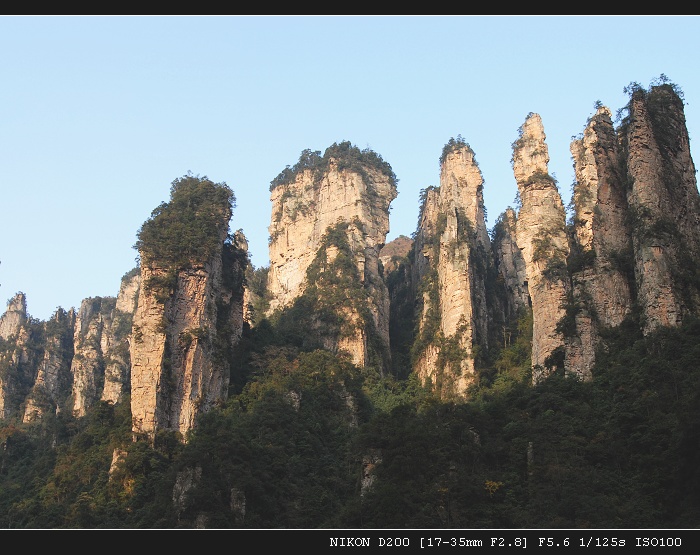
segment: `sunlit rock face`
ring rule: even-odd
[[[492,264],[490,241],[485,223],[483,199],[483,178],[472,150],[467,143],[456,141],[447,145],[441,159],[440,187],[425,189],[414,247],[414,283],[420,309],[418,316],[418,334],[414,370],[425,384],[429,384],[438,391],[443,398],[465,398],[468,386],[475,381],[475,350],[477,346],[488,348],[489,314],[487,308],[486,287],[487,269]]]
[[[163,218],[150,220],[151,227],[142,227],[140,239],[149,249],[141,248],[140,290],[133,320],[130,352],[132,431],[136,437],[144,436],[152,441],[159,431],[176,433],[183,442],[189,431],[195,427],[199,416],[227,398],[230,378],[230,353],[240,339],[243,325],[244,274],[247,263],[246,241],[240,232],[230,235],[228,229],[232,211],[226,187],[196,178],[189,177],[180,181],[171,198],[159,214]],[[184,260],[175,248],[166,257],[161,244],[151,244],[144,240],[145,231],[157,237],[167,230],[165,238],[173,244],[183,244],[190,254]],[[188,225],[190,234],[198,234],[203,227],[211,230],[194,245],[181,232]]]
[[[74,355],[71,366],[72,380],[73,414],[79,417],[85,415],[90,407],[100,400],[113,404],[119,402],[130,389],[130,347],[132,323],[140,287],[141,277],[138,271],[126,275],[122,280],[117,297],[99,297],[84,299],[76,315],[74,335]]]
[[[290,177],[271,188],[272,215],[270,227],[268,290],[271,299],[268,315],[290,307],[312,284],[308,275],[310,268],[318,275],[317,271],[332,267],[339,251],[350,257],[352,267],[344,270],[355,275],[366,300],[362,302],[371,316],[371,323],[362,316],[363,308],[350,302],[337,309],[343,328],[339,335],[330,334],[327,338],[327,349],[347,352],[356,365],[365,366],[368,362],[368,333],[377,334],[387,352],[389,340],[389,295],[379,269],[379,253],[385,243],[389,227],[389,206],[397,194],[395,178],[389,167],[371,154],[342,143],[328,149],[322,158],[318,152],[311,155],[308,167],[296,167]],[[341,232],[343,236],[332,239],[335,232]]]
[[[516,220],[516,240],[524,259],[527,283],[533,314],[532,362],[534,383],[546,376],[557,363],[552,357],[564,355],[564,336],[557,328],[557,324],[564,317],[568,290],[566,262],[569,252],[569,246],[566,231],[566,214],[556,183],[548,172],[549,155],[542,120],[538,114],[530,114],[519,130],[519,137],[513,145],[512,163],[521,204]]]
[[[188,431],[195,427],[197,415],[210,410],[217,402],[227,399],[230,369],[226,362],[217,358],[217,332],[223,320],[228,320],[226,338],[234,346],[240,338],[243,322],[243,290],[227,291],[222,280],[222,257],[217,256],[204,265],[178,271],[174,290],[164,304],[154,294],[142,290],[134,317],[131,351],[131,401],[134,432],[152,437],[158,430],[175,431],[185,437]],[[141,271],[142,284],[164,269],[144,266]]]
[[[8,302],[6,310],[0,318],[0,338],[7,340],[14,336],[17,336],[21,328],[27,321],[27,314],[26,297],[24,293],[20,292],[12,297]]]
[[[140,272],[125,275],[120,286],[111,320],[111,324],[108,329],[107,347],[104,369],[104,382],[100,399],[109,403],[114,404],[121,401],[130,388],[130,370],[131,366],[130,353],[132,323],[137,304],[141,280]]]

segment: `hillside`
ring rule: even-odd
[[[416,233],[387,242],[390,205],[398,193],[397,176],[380,154],[340,141],[322,153],[305,150],[271,182],[270,266],[252,268],[243,229],[231,233],[236,194],[225,184],[189,174],[173,181],[169,200],[159,205],[138,232],[139,266],[125,273],[116,297],[86,298],[78,309],[59,309],[48,322],[31,318],[21,291],[9,301],[0,325],[0,528],[419,528],[693,528],[700,519],[700,416],[700,202],[680,88],[662,77],[646,90],[634,82],[626,88],[630,98],[614,123],[611,109],[600,105],[570,146],[576,177],[568,212],[555,179],[549,174],[547,137],[540,116],[527,113],[513,145],[511,163],[518,188],[517,205],[499,216],[493,229],[487,229],[478,155],[463,137],[449,138],[441,152],[439,184],[422,190]]]

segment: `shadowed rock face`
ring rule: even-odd
[[[129,392],[130,378],[130,346],[132,322],[141,281],[140,273],[124,276],[117,297],[91,298],[83,300],[75,318],[74,347],[75,354],[71,364],[72,381],[73,413],[77,416],[83,416],[90,407],[100,400],[113,404],[119,402],[124,394]]]
[[[555,182],[548,173],[549,158],[542,121],[538,114],[530,114],[520,129],[520,135],[513,148],[513,169],[521,202],[516,224],[516,240],[523,256],[533,315],[532,361],[534,382],[547,375],[552,356],[564,345],[564,337],[556,326],[565,314],[564,308],[567,298],[568,286],[566,274],[566,260],[569,253],[569,246],[565,228],[566,218],[564,207]]]
[[[444,398],[463,398],[469,385],[475,380],[474,353],[476,345],[488,348],[488,329],[489,319],[486,296],[486,271],[491,262],[489,237],[486,229],[483,206],[483,179],[471,148],[465,143],[453,145],[445,150],[441,163],[440,186],[426,190],[414,247],[414,275],[415,289],[419,291],[419,336],[414,369],[424,383],[429,383],[438,389]],[[448,351],[459,357],[446,357]]]
[[[692,277],[697,269],[697,261],[700,250],[699,225],[700,209],[694,165],[690,153],[682,101],[670,85],[653,87],[649,92],[638,91],[633,94],[629,106],[629,120],[620,131],[627,156],[628,202],[632,225],[635,273],[639,303],[645,318],[644,327],[645,334],[659,326],[680,324],[685,314],[697,312],[700,302],[697,280]]]
[[[73,355],[73,330],[75,318],[73,310],[67,312],[59,308],[47,322],[40,322],[30,318],[26,311],[26,297],[19,292],[8,304],[7,312],[0,318],[1,326],[8,336],[2,338],[6,341],[0,350],[0,418],[20,417],[23,422],[30,422],[39,418],[48,411],[54,413],[67,407],[67,402],[70,396],[72,379],[70,368]]]
[[[494,261],[498,271],[499,279],[503,280],[505,295],[504,293],[505,304],[503,308],[505,320],[513,320],[521,310],[530,308],[530,297],[527,285],[527,279],[525,263],[522,253],[516,241],[516,228],[517,216],[515,210],[509,207],[503,213],[495,225],[492,249],[494,253]]]
[[[74,355],[74,341],[75,313],[73,309],[67,312],[58,308],[50,320],[44,323],[45,348],[39,362],[35,381],[26,399],[23,418],[23,422],[31,422],[41,418],[46,414],[57,413],[65,409],[71,410],[68,405],[73,379],[71,365]]]
[[[574,214],[573,221],[573,242],[570,269],[572,275],[573,299],[578,307],[572,332],[567,338],[566,369],[585,378],[591,377],[600,327],[617,327],[631,311],[632,299],[629,276],[620,261],[631,253],[631,237],[626,223],[627,205],[624,181],[621,175],[621,158],[609,108],[601,106],[588,123],[581,138],[572,141],[570,148],[574,162],[576,181],[573,193]]]
[[[18,410],[25,387],[23,383],[31,372],[33,362],[29,345],[32,335],[27,324],[28,320],[26,309],[26,296],[22,293],[17,293],[8,303],[7,309],[0,319],[0,338],[7,342],[0,353],[0,362],[2,370],[0,374],[0,418],[9,418]]]
[[[332,265],[338,253],[338,245],[327,244],[329,229],[343,233],[352,265],[366,297],[366,307],[371,315],[371,325],[388,352],[389,336],[389,295],[379,270],[379,253],[385,243],[389,227],[389,205],[396,196],[395,178],[385,170],[364,162],[350,167],[343,152],[327,152],[326,156],[315,160],[317,166],[300,170],[291,178],[273,188],[271,192],[272,212],[270,230],[268,289],[271,300],[268,314],[289,308],[310,286],[308,272],[314,262],[321,267]],[[356,365],[365,366],[368,360],[368,326],[356,309],[349,305],[337,312],[346,329],[355,329],[353,333],[341,333],[339,337],[328,337],[328,349],[347,352]]]

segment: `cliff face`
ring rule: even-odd
[[[574,205],[572,251],[569,261],[573,290],[569,310],[570,326],[568,330],[566,369],[585,377],[590,377],[598,344],[600,328],[617,326],[631,313],[633,297],[629,271],[632,251],[631,237],[627,224],[627,201],[622,169],[622,160],[609,109],[601,106],[589,121],[581,138],[572,141],[570,148],[574,162],[576,181],[573,192]]]
[[[532,362],[534,383],[545,377],[556,363],[551,357],[563,354],[564,338],[557,325],[564,316],[568,290],[568,281],[566,273],[566,260],[569,253],[569,247],[566,231],[566,216],[563,204],[555,182],[548,172],[549,157],[542,122],[539,114],[530,114],[520,129],[520,136],[513,146],[513,169],[521,202],[516,221],[516,241],[523,255],[527,285],[531,301],[533,316]]]
[[[75,351],[71,367],[71,372],[74,376],[73,387],[73,411],[76,416],[84,416],[87,410],[99,396],[98,390],[102,387],[105,373],[105,357],[110,348],[110,338],[109,329],[112,323],[112,312],[116,301],[113,297],[105,298],[98,297],[83,300],[76,316],[75,325],[74,345]]]
[[[504,293],[504,320],[511,320],[517,317],[520,312],[530,308],[530,298],[524,258],[516,240],[516,229],[517,215],[514,209],[509,206],[499,218],[494,227],[492,245],[494,260],[498,273],[498,280],[503,283]]]
[[[73,338],[75,323],[75,310],[67,311],[58,308],[51,319],[44,324],[45,347],[41,356],[36,373],[36,379],[26,399],[23,415],[22,422],[31,422],[41,418],[45,414],[57,413],[70,408],[68,405],[70,398],[72,380],[71,368],[74,352]]]
[[[194,426],[197,413],[212,406],[218,400],[225,399],[229,375],[220,367],[215,367],[213,363],[217,310],[216,303],[221,294],[221,259],[202,266],[179,271],[173,292],[164,304],[147,291],[140,296],[134,320],[135,335],[132,350],[131,406],[135,433],[152,436],[160,429],[174,431],[184,434]],[[141,276],[144,283],[163,273],[161,268],[143,267]]]
[[[474,358],[476,347],[488,348],[489,315],[487,310],[486,287],[487,269],[490,264],[490,242],[485,223],[483,205],[483,179],[470,146],[459,140],[447,144],[441,160],[440,187],[426,190],[414,247],[415,270],[414,275],[419,296],[418,337],[414,347],[414,368],[423,383],[430,383],[445,397],[464,397],[467,387],[475,378]]]
[[[67,312],[59,308],[47,322],[41,322],[29,317],[26,311],[26,296],[19,292],[9,301],[7,310],[0,320],[4,335],[0,344],[0,418],[15,419],[30,423],[47,413],[55,413],[68,408],[72,379],[70,369],[73,356],[73,333],[75,318],[74,310]]]
[[[34,333],[29,324],[26,308],[26,296],[20,292],[15,295],[8,303],[7,310],[0,319],[0,373],[0,418],[9,418],[18,411],[20,404],[27,392],[35,363],[31,341]]]
[[[130,348],[131,330],[141,279],[140,273],[131,273],[123,278],[118,297],[102,297],[84,299],[75,318],[74,345],[74,355],[71,367],[72,377],[73,411],[76,416],[82,416],[86,414],[87,409],[100,400],[114,404],[120,401],[123,395],[129,392],[130,378]]]
[[[136,310],[141,282],[140,270],[126,275],[122,280],[111,319],[111,324],[108,329],[107,348],[105,360],[104,383],[101,394],[100,400],[113,404],[122,400],[124,394],[130,392],[130,376],[131,366],[130,351],[132,340],[131,334],[134,314]]]
[[[8,301],[6,312],[0,318],[0,338],[7,340],[17,335],[22,327],[26,324],[27,320],[26,296],[23,293],[19,292]]]
[[[679,324],[687,313],[697,313],[700,302],[697,280],[693,277],[697,269],[697,257],[700,250],[700,207],[694,165],[691,157],[682,101],[670,85],[660,85],[648,91],[638,90],[633,93],[629,106],[629,120],[621,127],[620,136],[627,155],[628,201],[633,234],[634,264],[639,304],[645,317],[644,329],[647,333],[659,326]]]
[[[289,307],[313,285],[320,295],[319,288],[330,288],[325,294],[341,293],[336,282],[344,277],[356,281],[359,287],[354,300],[350,298],[330,309],[342,322],[339,328],[326,334],[325,341],[329,349],[348,352],[356,365],[365,366],[368,362],[368,332],[377,335],[388,352],[389,336],[389,294],[379,271],[379,252],[384,245],[389,228],[389,205],[396,196],[396,180],[389,166],[372,152],[359,150],[348,143],[340,143],[328,148],[322,158],[319,153],[304,152],[296,166],[281,174],[271,188],[272,216],[270,227],[269,268],[267,288],[271,299],[268,315]],[[369,320],[361,313],[369,311]]]
[[[134,434],[154,439],[157,431],[176,432],[183,438],[196,424],[196,417],[227,397],[230,374],[228,360],[229,350],[240,338],[243,321],[243,279],[248,253],[239,246],[239,234],[229,238],[228,225],[232,211],[233,194],[225,185],[215,184],[206,179],[187,177],[173,183],[170,203],[164,205],[141,229],[138,243],[141,260],[141,289],[133,321],[133,340],[131,346],[131,408]],[[198,233],[202,234],[202,241],[191,240]],[[190,227],[190,232],[183,232],[183,227]]]

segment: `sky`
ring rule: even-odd
[[[700,130],[700,18],[693,16],[0,16],[0,299],[8,301],[18,292],[24,292],[30,316],[47,321],[57,308],[78,308],[84,298],[117,295],[122,276],[135,267],[137,231],[160,203],[168,201],[172,182],[190,173],[229,186],[237,197],[230,228],[245,233],[253,266],[268,266],[268,228],[271,216],[269,184],[284,169],[297,163],[303,150],[321,151],[342,140],[375,152],[391,166],[398,180],[398,197],[391,203],[389,241],[400,235],[412,236],[416,228],[421,189],[439,185],[439,158],[447,141],[461,136],[471,147],[483,176],[488,228],[515,199],[517,189],[510,161],[519,128],[532,111],[542,117],[550,157],[549,172],[556,180],[565,205],[569,204],[574,176],[570,145],[601,101],[614,115],[628,103],[625,87],[634,82],[646,88],[663,74],[683,92],[692,155],[698,164],[695,139]]]

